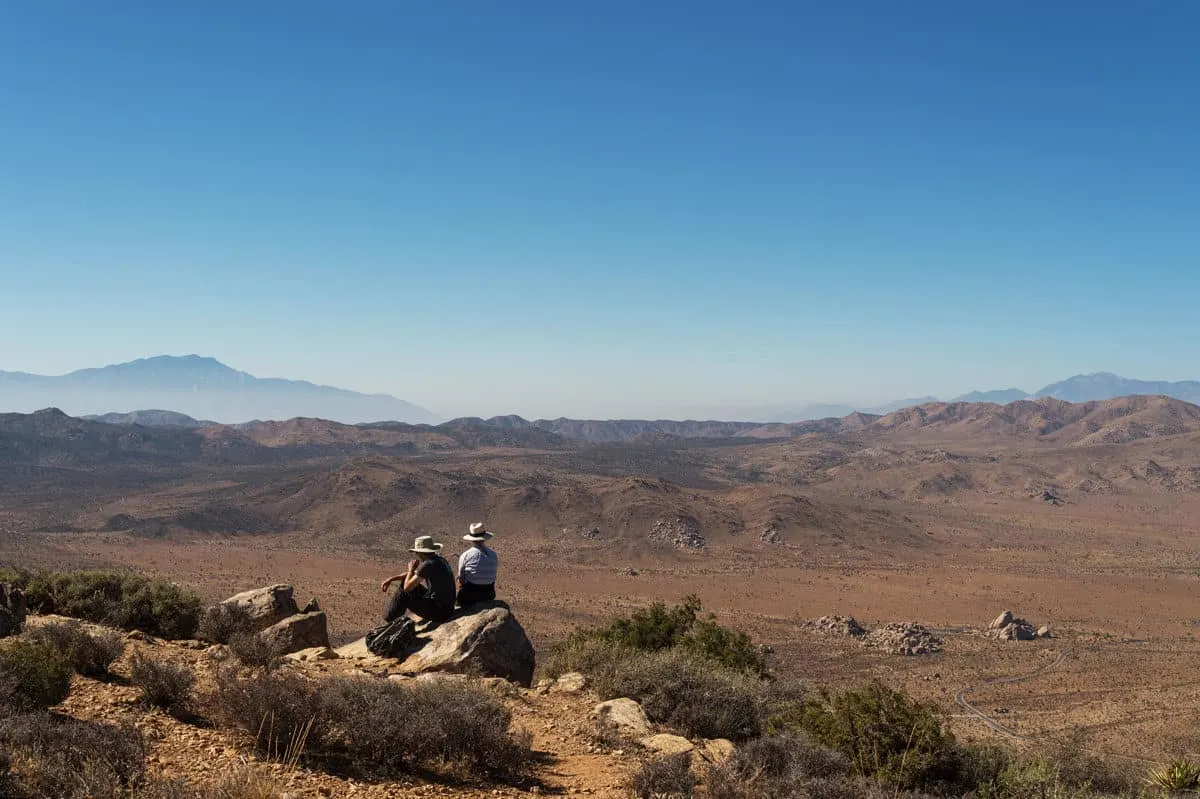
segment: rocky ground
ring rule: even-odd
[[[362,797],[368,799],[439,796],[466,797],[584,795],[600,797],[626,797],[628,779],[649,751],[631,741],[622,748],[610,749],[598,744],[592,719],[598,699],[573,679],[526,688],[495,678],[482,680],[513,714],[513,728],[530,731],[536,760],[528,778],[512,785],[481,785],[415,777],[394,781],[364,782],[268,761],[254,753],[244,733],[213,727],[202,720],[182,721],[161,711],[146,709],[140,701],[140,690],[129,684],[129,662],[138,652],[191,667],[197,677],[196,695],[201,698],[213,688],[213,673],[228,655],[223,646],[157,640],[135,633],[128,636],[125,651],[106,682],[75,676],[70,696],[58,710],[79,719],[131,724],[141,730],[150,747],[149,760],[151,774],[185,778],[197,784],[211,782],[244,768],[268,777],[278,786],[280,797]],[[316,679],[349,674],[384,680],[397,671],[399,662],[363,654],[331,659],[287,659],[283,666]],[[444,679],[450,692],[460,676],[427,675],[424,679]],[[29,621],[31,627],[59,619],[33,616]],[[645,736],[662,731],[649,729]]]

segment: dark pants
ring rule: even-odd
[[[419,586],[412,591],[397,590],[390,599],[385,616],[385,621],[390,622],[396,620],[409,611],[423,619],[439,622],[444,621],[450,616],[452,609],[448,610],[427,595],[427,589],[423,586]]]
[[[464,583],[458,592],[457,597],[458,605],[464,608],[482,602],[494,600],[496,595],[494,584],[481,585],[481,584]]]

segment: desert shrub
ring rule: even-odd
[[[1142,782],[1142,776],[1133,766],[1131,761],[1100,757],[1089,752],[1088,742],[1082,731],[1077,731],[1044,747],[1041,755],[1053,768],[1065,785],[1084,788],[1103,794],[1118,794],[1135,793]]]
[[[723,668],[689,651],[674,648],[652,653],[636,653],[613,662],[601,671],[593,673],[593,685],[604,699],[628,697],[640,702],[651,720],[676,728],[690,737],[723,738],[739,741],[756,737],[762,733],[766,684],[757,678]]]
[[[281,663],[283,653],[278,646],[274,645],[262,636],[252,632],[237,633],[230,641],[229,646],[230,652],[244,665],[251,668],[273,669]]]
[[[991,775],[974,774],[980,799],[1024,799],[1028,797],[1045,797],[1049,799],[1072,799],[1106,795],[1134,796],[1139,794],[1139,781],[1134,773],[1123,765],[1088,754],[1081,740],[1074,736],[1042,747],[1032,755],[1013,757],[997,752],[994,763],[1000,764]],[[1186,763],[1180,763],[1181,768],[1177,771],[1166,768],[1157,772],[1157,776],[1169,778],[1161,782],[1150,781],[1161,789],[1170,790],[1168,783],[1177,780],[1189,783]],[[1200,767],[1193,766],[1194,776],[1200,778]]]
[[[690,753],[679,753],[647,761],[634,775],[632,781],[632,792],[637,799],[688,799],[692,797],[695,785],[695,779],[690,766],[691,762]]]
[[[944,731],[934,707],[875,682],[864,688],[845,692],[829,701],[809,701],[799,725],[815,742],[846,754],[857,773],[902,788],[916,788],[953,779],[958,765],[956,744],[951,732]]]
[[[204,611],[200,617],[196,633],[198,638],[215,644],[229,644],[237,637],[255,632],[254,622],[246,608],[238,606],[219,604]]]
[[[131,682],[141,689],[143,701],[150,706],[162,709],[173,715],[182,716],[189,712],[195,680],[192,669],[186,665],[172,663],[156,659],[138,652],[133,657],[130,663],[130,674]]]
[[[217,672],[215,701],[218,720],[227,725],[240,729],[253,736],[255,749],[267,756],[278,759],[298,757],[308,745],[318,745],[328,738],[327,716],[316,684],[292,672],[283,670],[256,672],[247,676],[240,675],[234,668],[225,668]]]
[[[490,692],[471,684],[457,684],[451,687],[435,682],[414,681],[400,684],[384,680],[343,679],[334,681],[323,696],[327,715],[337,725],[329,747],[344,754],[357,769],[378,774],[396,774],[442,764],[458,767],[470,775],[509,776],[521,773],[531,760],[530,737],[525,733],[509,733],[511,714]]]
[[[197,596],[167,581],[153,579],[140,575],[109,572],[83,571],[68,573],[14,574],[14,583],[24,586],[29,608],[45,613],[53,613],[174,639],[190,638],[196,632],[202,606]]]
[[[840,753],[816,744],[802,736],[788,734],[757,739],[741,745],[726,762],[710,769],[705,779],[710,799],[788,799],[795,796],[824,795],[839,796],[822,782],[836,778],[844,785],[851,770],[849,760]]]
[[[19,775],[13,795],[33,799],[85,799],[122,796],[142,779],[145,767],[145,745],[139,732],[131,726],[117,726],[56,716],[43,712],[9,718],[0,722],[0,748],[10,751]]]
[[[609,669],[617,662],[638,655],[637,651],[610,642],[594,636],[582,635],[577,633],[549,650],[539,664],[539,671],[545,677],[556,678],[568,672],[578,672],[589,675],[593,675]]]
[[[561,646],[577,655],[596,652],[588,645],[590,641],[598,641],[621,650],[653,652],[676,648],[688,650],[703,658],[732,670],[763,676],[768,673],[765,651],[754,644],[747,634],[720,626],[711,613],[702,618],[698,616],[703,606],[696,596],[688,596],[683,604],[668,608],[662,603],[655,603],[646,608],[634,611],[629,618],[614,620],[608,627],[579,630]],[[570,657],[564,654],[558,658]]]
[[[56,705],[65,699],[70,690],[71,668],[65,657],[55,648],[47,643],[16,638],[0,646],[0,709],[21,712],[43,709]]]
[[[1200,788],[1200,765],[1185,757],[1179,757],[1169,763],[1151,768],[1147,775],[1147,781],[1153,786],[1167,793],[1178,793],[1195,791]]]
[[[55,623],[41,626],[29,632],[31,639],[49,644],[63,655],[77,674],[101,680],[108,675],[109,668],[122,654],[125,644],[121,635],[112,631],[91,632],[78,623]]]

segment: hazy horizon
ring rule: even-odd
[[[0,85],[0,99],[14,124],[0,126],[0,369],[52,375],[169,352],[209,354],[239,370],[401,398],[446,417],[724,418],[820,403],[875,406],[902,398],[1016,387],[1029,391],[1078,373],[1109,372],[1142,379],[1197,379],[1200,213],[1200,159],[1194,147],[1200,67],[1191,34],[1200,22],[1200,6],[1169,1],[1150,14],[1122,3],[979,8],[944,2],[872,9],[787,3],[610,3],[585,9],[555,3],[394,5],[236,4],[223,0],[190,8],[119,1],[99,6],[54,0],[8,8],[0,35],[0,69],[22,78]]]

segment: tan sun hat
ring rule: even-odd
[[[494,537],[494,534],[484,529],[484,524],[477,522],[470,525],[468,534],[463,536],[463,540],[474,542],[482,542]]]
[[[434,541],[433,536],[420,536],[416,538],[414,545],[409,551],[428,554],[436,554],[442,549],[443,545]]]

